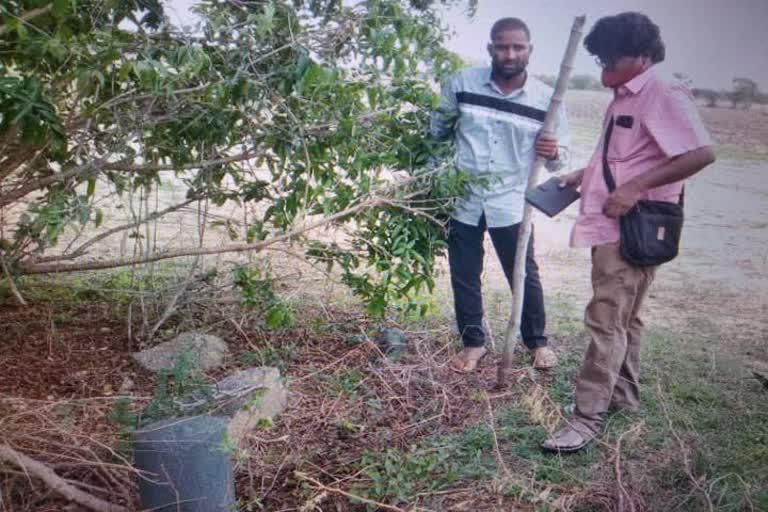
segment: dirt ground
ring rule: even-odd
[[[466,382],[446,370],[448,325],[416,333],[415,354],[401,364],[369,371],[370,345],[351,348],[344,339],[369,327],[363,318],[348,313],[342,305],[325,306],[327,289],[315,285],[288,292],[296,297],[313,288],[313,303],[338,332],[303,330],[293,340],[273,338],[262,330],[247,330],[249,341],[233,331],[228,341],[235,354],[272,347],[303,346],[303,359],[288,359],[284,370],[295,382],[296,402],[277,423],[268,443],[253,440],[253,456],[238,485],[263,498],[268,511],[307,496],[307,486],[291,479],[293,453],[308,457],[302,469],[314,466],[328,479],[358,458],[365,447],[409,446],[412,438],[432,432],[456,432],[468,421],[483,421],[484,414],[471,390],[489,387],[495,376],[491,366],[484,368],[474,381]],[[719,160],[689,182],[686,194],[686,220],[680,257],[660,269],[647,307],[650,323],[683,326],[692,319],[705,320],[727,335],[716,349],[733,352],[749,364],[768,364],[768,178],[768,119],[760,110],[700,109],[718,145]],[[72,457],[83,457],[91,447],[87,440],[115,442],[114,425],[108,420],[111,401],[127,378],[133,381],[133,394],[146,398],[152,391],[153,379],[132,363],[125,322],[104,309],[60,310],[56,304],[36,304],[28,310],[9,304],[0,304],[0,323],[4,348],[0,356],[0,396],[41,400],[40,410],[71,399],[105,400],[105,404],[82,416],[70,411],[55,413],[80,426],[88,437],[81,447],[68,447]],[[568,235],[577,211],[575,205],[555,219],[536,216],[536,247],[546,294],[551,303],[550,316],[560,307],[582,308],[590,296],[588,251],[568,248]],[[569,91],[568,104],[574,141],[575,166],[587,160],[597,139],[602,109],[610,97],[604,93]],[[488,316],[495,333],[500,333],[508,319],[509,293],[489,241],[484,279]],[[133,491],[114,482],[114,476],[83,473],[82,465],[62,460],[59,466],[64,477],[82,479],[126,497]],[[171,241],[185,242],[195,212],[186,212],[188,223],[169,222],[165,233]],[[446,505],[490,495],[486,488],[472,486],[444,498]],[[450,316],[450,296],[446,272],[442,272],[435,300],[443,312]],[[60,502],[41,496],[29,497],[25,510],[59,511]],[[14,402],[0,402],[0,409],[9,408],[22,424],[39,418]],[[384,404],[379,417],[364,417],[359,399]],[[495,405],[518,402],[520,390],[488,398]],[[46,454],[29,435],[18,446],[33,454]],[[358,510],[337,496],[331,500],[338,510]],[[362,389],[362,382],[372,395],[359,397],[345,388]],[[294,435],[289,447],[281,433]],[[245,363],[233,362],[226,370],[232,370]],[[473,501],[476,510],[492,510]]]

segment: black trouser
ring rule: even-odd
[[[484,253],[483,243],[485,229],[489,232],[498,257],[511,289],[513,282],[513,271],[519,224],[495,228],[486,228],[485,216],[483,215],[478,226],[467,225],[451,218],[449,226],[449,261],[456,316],[459,330],[465,347],[479,347],[484,345],[485,337],[482,325],[483,311],[481,289],[481,277]],[[537,265],[534,260],[533,237],[532,232],[526,259],[526,273],[521,324],[521,335],[524,343],[530,349],[546,346],[547,340],[544,334],[545,326],[545,314],[542,289]]]

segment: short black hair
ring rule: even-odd
[[[633,57],[647,55],[653,63],[658,63],[663,61],[665,57],[665,46],[662,40],[659,27],[644,14],[636,12],[624,12],[619,14],[598,19],[584,40],[584,45],[590,54],[595,55],[603,61],[608,61],[627,56]]]
[[[502,18],[496,21],[493,25],[490,32],[490,38],[492,42],[500,32],[508,30],[521,30],[525,33],[528,40],[530,41],[530,31],[525,22],[518,18],[510,17]]]

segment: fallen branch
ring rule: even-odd
[[[51,468],[40,462],[23,455],[6,444],[1,444],[0,449],[0,460],[14,465],[20,468],[26,473],[41,480],[52,490],[65,498],[97,512],[130,512],[127,508],[107,502],[78,489],[56,474]]]
[[[633,500],[623,484],[622,478],[620,452],[621,448],[621,442],[625,436],[638,430],[642,426],[642,422],[631,429],[622,433],[617,440],[615,448],[614,465],[614,469],[617,481],[618,492],[617,499],[617,512],[625,512],[625,496],[629,501],[629,511],[634,512],[636,511]]]
[[[494,447],[494,451],[499,469],[503,471],[505,477],[512,480],[512,475],[509,469],[503,459],[500,449],[495,427],[495,420],[491,403],[487,392],[483,391],[483,395],[487,408],[489,419],[489,426],[491,430]]]

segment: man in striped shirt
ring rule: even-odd
[[[569,154],[567,122],[563,108],[557,113],[554,135],[539,134],[553,92],[552,88],[527,74],[526,67],[533,48],[528,27],[518,18],[502,18],[492,26],[488,51],[492,60],[491,67],[465,69],[443,84],[440,107],[432,116],[431,135],[439,140],[453,136],[457,145],[454,163],[457,169],[480,179],[471,185],[465,196],[457,199],[449,228],[449,261],[457,321],[464,348],[450,363],[453,369],[466,373],[473,371],[486,352],[480,277],[482,272],[484,231],[488,231],[508,281],[511,287],[517,237],[524,206],[524,196],[531,165],[536,156],[545,157],[547,169],[554,172],[566,166]],[[534,368],[547,369],[556,365],[555,353],[547,346],[543,294],[531,238],[526,259],[526,274],[521,329],[522,339],[532,355]]]

